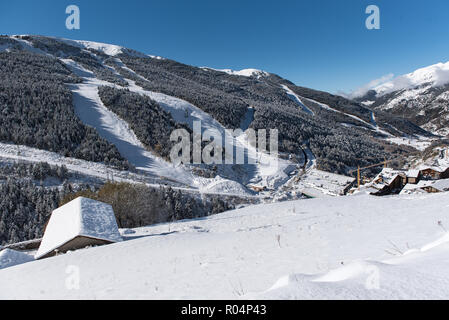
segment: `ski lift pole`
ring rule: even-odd
[[[357,180],[358,190],[360,187],[360,166],[358,166],[357,173]]]

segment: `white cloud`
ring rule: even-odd
[[[449,83],[449,68],[445,69],[441,68],[442,69],[437,69],[435,72],[436,76],[435,83],[436,86],[446,85],[445,84]],[[446,63],[447,67],[449,67],[448,63],[447,65]]]
[[[360,97],[366,94],[368,91],[373,89],[393,79],[394,78],[394,74],[390,73],[379,78],[373,80],[361,87],[347,94],[345,94],[345,96],[352,99],[355,98]]]

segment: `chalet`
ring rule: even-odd
[[[420,170],[420,174],[423,179],[426,180],[436,180],[441,178],[441,171],[438,169],[433,167],[430,167]]]
[[[447,168],[443,171],[442,172],[440,176],[441,176],[441,179],[449,179],[449,167]]]
[[[380,196],[391,194],[399,194],[405,184],[406,179],[406,174],[402,171],[395,170],[390,168],[384,168],[374,179],[372,183],[368,186],[378,191],[371,192],[370,194]]]
[[[107,204],[87,198],[80,197],[68,203],[53,211],[43,236],[42,241],[35,256],[36,259],[46,258],[57,254],[90,246],[107,244],[115,242],[122,241],[118,228],[113,210],[111,206]]]
[[[432,183],[429,183],[429,184],[422,187],[421,189],[424,190],[429,193],[436,193],[449,191],[449,179],[444,179],[442,180],[432,181]]]
[[[297,190],[303,194],[310,197],[317,198],[333,196],[339,196],[346,195],[356,183],[356,178],[337,174],[319,170],[317,169],[313,169],[297,177],[295,181],[297,185]]]
[[[403,186],[403,177],[400,175],[395,175],[389,180],[382,184],[380,188],[376,188],[380,186],[378,185],[373,185],[373,188],[377,189],[379,191],[371,193],[373,195],[382,196],[392,194],[398,194],[401,190]]]
[[[449,191],[449,179],[444,179],[440,180],[423,180],[419,182],[419,183],[415,185],[409,184],[405,186],[401,193],[402,194],[428,193],[434,193],[445,192]]]
[[[419,182],[420,178],[421,175],[419,170],[410,170],[405,173],[405,180],[404,185],[407,184],[416,184]]]

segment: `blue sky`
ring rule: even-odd
[[[415,0],[307,0],[271,0],[229,0],[225,1],[203,0],[184,1],[166,0],[130,0],[124,1],[106,0],[52,0],[29,1],[19,0],[1,0],[0,5],[0,34],[38,34],[119,44],[150,54],[159,55],[192,65],[234,69],[257,68],[276,73],[299,85],[332,92],[349,91],[392,72],[397,75],[410,72],[417,68],[449,60],[449,0]],[[380,7],[381,13],[381,30],[367,30],[365,26],[365,8],[372,3]],[[65,7],[70,4],[78,5],[81,12],[81,30],[67,30],[65,26]]]

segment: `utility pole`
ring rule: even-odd
[[[360,187],[360,166],[358,166],[357,173],[357,180],[358,190]]]

